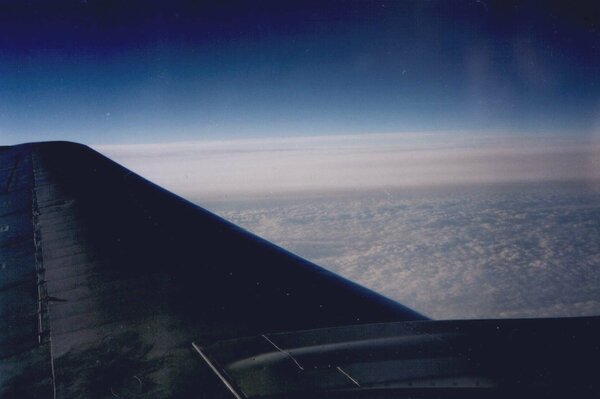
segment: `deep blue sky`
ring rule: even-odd
[[[210,138],[446,130],[485,132],[585,135],[598,129],[600,112],[600,30],[598,6],[548,2],[472,1],[350,2],[227,1],[194,5],[191,1],[91,1],[30,1],[0,2],[0,143],[55,139],[67,139],[91,143],[158,142]]]

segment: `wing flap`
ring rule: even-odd
[[[196,350],[232,391],[240,398],[353,397],[400,398],[481,397],[563,397],[571,395],[588,398],[595,397],[600,393],[599,372],[590,368],[600,355],[596,342],[600,329],[600,318],[574,319],[489,320],[455,321],[423,321],[362,325],[263,335],[219,342],[207,347],[195,346]]]

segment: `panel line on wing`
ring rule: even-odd
[[[192,342],[193,347],[211,369],[225,385],[228,389],[234,396],[237,399],[245,399],[237,393],[235,389],[231,384],[212,363],[209,359],[196,344],[197,343]],[[243,397],[246,397],[245,393]]]
[[[299,369],[303,371],[304,369],[296,359],[287,351],[286,351],[277,345],[270,339],[265,335],[263,333],[261,336],[275,348],[279,351],[283,353],[295,363]]]
[[[342,369],[339,365],[335,368],[346,377],[355,385],[358,387],[360,387],[360,386],[359,382]]]
[[[31,153],[32,179],[31,195],[32,199],[32,217],[33,227],[34,257],[35,265],[38,278],[37,286],[38,290],[38,314],[39,318],[38,331],[38,343],[47,342],[49,348],[50,366],[53,394],[54,399],[57,397],[56,378],[49,321],[49,308],[47,287],[45,279],[45,270],[43,262],[43,255],[42,240],[39,225],[39,205],[37,201],[36,184],[36,175],[37,161],[33,149]]]

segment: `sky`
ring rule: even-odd
[[[0,144],[63,139],[93,144],[156,143],[222,139],[454,131],[476,137],[481,134],[590,136],[598,132],[600,107],[599,7],[587,3],[496,1],[229,1],[217,2],[85,1],[4,1],[0,3]]]
[[[590,315],[600,312],[598,263],[600,250],[600,5],[591,2],[451,0],[427,1],[95,1],[0,1],[0,145],[49,140],[69,140],[87,144],[143,176],[304,257],[436,318]]]

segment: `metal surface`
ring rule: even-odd
[[[264,336],[223,341],[198,350],[237,398],[342,397],[413,398],[477,397],[512,398],[520,397],[543,398],[600,398],[600,371],[596,366],[600,353],[598,338],[600,334],[600,318],[440,321],[421,321],[352,326],[274,334],[268,337],[274,345],[265,344]]]
[[[231,397],[225,388],[193,350],[192,340],[203,346],[217,340],[282,331],[362,323],[424,319],[419,314],[291,254],[150,183],[83,145],[58,142],[0,147],[0,398]]]
[[[242,398],[237,391],[229,381],[228,378],[223,375],[219,368],[215,367],[208,357],[205,355],[200,347],[194,343],[192,343],[193,348],[194,348],[211,369],[219,378],[223,382],[226,387],[231,393],[235,399],[242,399]]]
[[[51,355],[47,321],[47,303],[45,297],[44,271],[40,264],[39,232],[37,228],[34,195],[34,181],[31,151],[26,147],[0,149],[0,395],[8,398],[29,397],[52,398],[54,394]]]

